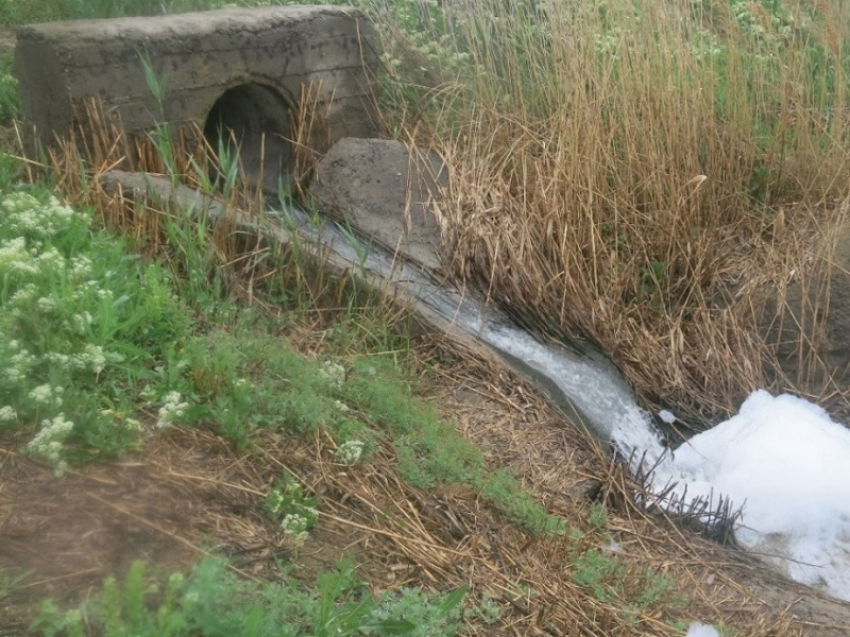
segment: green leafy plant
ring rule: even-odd
[[[502,618],[504,613],[502,608],[493,596],[487,593],[485,593],[480,596],[475,605],[471,606],[467,609],[466,616],[479,620],[486,625],[496,625]]]
[[[591,527],[597,530],[603,530],[607,526],[608,520],[608,514],[606,509],[604,506],[597,503],[592,503],[588,515],[588,521]]]
[[[589,590],[597,600],[606,603],[619,603],[625,618],[635,620],[641,613],[654,612],[661,608],[669,610],[685,606],[686,600],[679,591],[676,582],[666,575],[650,570],[636,571],[630,570],[617,554],[609,551],[592,548],[575,554],[572,572],[572,579],[574,583]]]
[[[686,602],[679,592],[677,583],[669,577],[652,571],[646,571],[643,577],[640,593],[630,602],[631,606],[639,609],[650,610],[663,606],[672,607],[681,607]]]
[[[105,233],[92,231],[90,215],[70,209],[48,194],[37,190],[31,193],[15,192],[0,194],[0,330],[0,354],[8,362],[0,381],[0,427],[39,426],[25,450],[49,462],[59,475],[83,447],[114,454],[137,444],[140,422],[132,416],[136,404],[143,403],[142,389],[155,380],[155,367],[166,364],[173,355],[173,346],[185,337],[189,320],[171,291],[166,274],[156,266],[145,266],[126,254],[123,245]]]
[[[621,583],[621,577],[623,573],[623,567],[615,556],[609,556],[596,549],[591,549],[580,555],[576,561],[573,571],[572,578],[573,582],[580,586],[590,589],[597,600],[604,602],[609,602],[620,598],[622,594]]]
[[[314,527],[318,520],[318,497],[305,495],[303,486],[291,475],[285,474],[280,483],[269,490],[264,502],[264,506],[271,515],[280,522],[284,534],[292,538],[299,545],[305,541],[310,530]]]
[[[371,613],[379,622],[402,621],[404,625],[398,625],[399,633],[411,637],[448,637],[457,634],[462,625],[463,603],[468,587],[462,587],[441,598],[433,593],[410,587],[403,587],[385,594]],[[378,632],[370,633],[366,634],[381,634]],[[494,617],[491,613],[488,617]]]
[[[390,434],[397,455],[399,471],[407,482],[421,488],[430,488],[438,484],[465,484],[477,489],[499,509],[503,511],[515,522],[536,533],[559,532],[564,528],[563,521],[548,514],[507,471],[487,471],[480,451],[471,443],[460,435],[451,424],[443,421],[424,403],[413,398],[409,386],[398,378],[398,374],[388,362],[371,356],[354,362],[340,392],[345,403],[354,407],[362,414],[367,414],[372,423]]]
[[[0,125],[9,126],[15,120],[19,119],[21,115],[20,97],[18,91],[18,82],[13,70],[13,58],[11,54],[3,53],[0,56]]]
[[[188,578],[174,572],[164,583],[147,575],[144,562],[134,562],[123,582],[108,577],[100,595],[82,608],[63,611],[53,602],[46,602],[32,629],[46,637],[83,637],[94,633],[108,637],[190,637],[196,635],[211,637],[299,637],[306,634],[321,637],[354,637],[358,635],[395,636],[450,637],[457,634],[465,589],[460,589],[445,596],[406,588],[388,592],[376,599],[356,578],[353,559],[349,558],[317,576],[315,589],[311,591],[290,578],[284,584],[256,583],[238,579],[223,561],[207,558],[198,563]]]
[[[2,569],[0,569],[0,604],[3,604],[5,600],[9,597],[27,580],[28,576],[27,574],[15,574],[6,572]]]

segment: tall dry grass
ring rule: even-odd
[[[385,35],[391,81],[383,84],[394,133],[436,145],[452,168],[452,181],[441,210],[450,268],[549,336],[592,338],[619,364],[649,404],[669,404],[690,415],[722,415],[734,410],[752,389],[763,386],[821,396],[838,392],[817,354],[817,322],[830,302],[827,286],[800,332],[795,372],[780,369],[772,335],[759,324],[784,315],[783,293],[792,278],[805,278],[818,269],[821,235],[845,216],[850,193],[848,102],[850,15],[839,0],[601,0],[590,2],[558,0],[360,0]],[[145,148],[124,149],[90,149],[103,169],[131,156],[154,172],[167,172]],[[315,156],[294,139],[299,155],[298,173],[307,176]],[[293,130],[306,139],[299,126],[313,127],[315,117],[302,111]],[[72,161],[64,179],[77,180],[78,166]],[[193,184],[191,165],[176,167]]]
[[[844,214],[838,204],[849,195],[847,82],[850,17],[839,0],[776,2],[709,0],[676,3],[663,0],[577,2],[555,1],[458,0],[442,3],[444,21],[436,34],[449,54],[412,59],[442,70],[442,86],[426,96],[406,123],[409,133],[436,145],[445,155],[454,174],[442,211],[453,272],[479,283],[494,301],[515,307],[530,322],[592,337],[618,363],[649,403],[670,403],[687,413],[721,415],[733,410],[757,386],[805,392],[832,391],[777,372],[775,347],[759,328],[766,301],[793,276],[806,275],[818,231]]]

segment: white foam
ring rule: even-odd
[[[759,553],[781,568],[796,581],[822,589],[836,597],[850,601],[850,430],[832,421],[823,408],[791,395],[772,396],[767,392],[759,389],[744,402],[738,415],[694,437],[675,451],[672,459],[660,474],[666,482],[671,476],[679,481],[675,494],[688,499],[724,495],[736,506],[743,506],[743,516],[735,532],[736,539],[743,547]]]
[[[711,625],[698,622],[692,622],[685,637],[720,637],[718,631]]]

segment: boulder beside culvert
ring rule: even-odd
[[[437,215],[439,196],[448,181],[448,168],[435,152],[409,147],[395,140],[345,138],[336,143],[318,163],[308,193],[310,203],[320,212],[333,218],[365,236],[367,241],[375,241],[392,253],[421,264],[432,270],[439,270],[441,262],[441,231]]]

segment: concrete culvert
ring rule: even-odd
[[[176,138],[194,145],[201,133],[216,151],[220,134],[240,146],[244,169],[255,185],[276,193],[281,172],[286,179],[292,171],[291,114],[303,94],[309,94],[312,111],[320,115],[298,141],[320,155],[342,137],[375,137],[381,134],[372,85],[379,67],[380,49],[376,29],[359,9],[339,6],[288,6],[284,7],[237,8],[153,17],[44,23],[21,27],[17,32],[16,63],[23,113],[34,139],[46,147],[82,130],[83,136],[98,134],[97,125],[89,126],[86,107],[94,99],[129,137],[146,138],[158,125],[169,124]],[[156,99],[147,83],[149,70],[167,87],[163,95]]]
[[[290,103],[271,87],[257,83],[245,83],[226,90],[211,109],[204,125],[204,136],[212,151],[218,154],[222,149],[232,157],[238,156],[242,170],[249,185],[262,188],[265,193],[275,196],[280,190],[288,191],[291,183],[294,161],[291,137],[293,111]],[[220,176],[216,173],[210,176],[214,179]]]

